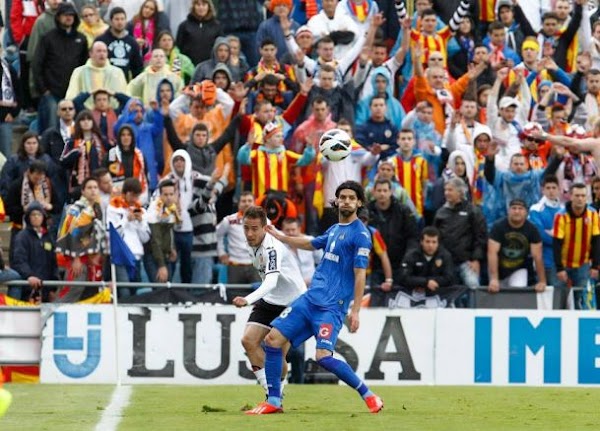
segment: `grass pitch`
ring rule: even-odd
[[[152,431],[157,430],[182,431],[259,430],[307,431],[314,430],[358,431],[395,430],[478,430],[598,430],[600,419],[600,390],[591,388],[439,387],[377,387],[373,388],[385,401],[384,411],[377,415],[370,414],[357,394],[345,386],[325,385],[287,385],[284,403],[285,414],[253,417],[245,416],[241,410],[262,400],[261,391],[257,386],[145,386],[134,386],[129,406],[124,412],[118,431]],[[0,420],[0,431],[76,431],[93,430],[110,400],[114,386],[42,385],[6,385],[14,396],[13,405],[4,418]]]

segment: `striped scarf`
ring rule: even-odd
[[[355,2],[355,0],[348,0],[347,3],[352,16],[356,17],[357,20],[362,23],[368,18],[370,11],[370,5],[369,0],[363,0],[362,4],[358,5]]]
[[[49,179],[45,178],[38,184],[34,184],[30,183],[28,175],[24,174],[21,190],[21,205],[26,209],[32,202],[37,201],[43,205],[44,203],[51,204],[51,185]]]

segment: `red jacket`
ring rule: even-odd
[[[44,11],[44,0],[13,0],[10,12],[10,26],[13,38],[17,45],[21,45],[24,39],[31,34],[33,26],[36,20]],[[27,7],[23,6],[27,2]]]

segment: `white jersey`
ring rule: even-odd
[[[261,299],[261,298],[270,304],[286,306],[307,290],[306,286],[299,268],[297,259],[283,243],[267,233],[262,243],[258,248],[250,247],[250,252],[252,259],[253,266],[258,270],[262,283],[258,289],[245,297],[249,305]]]

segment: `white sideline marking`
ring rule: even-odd
[[[132,386],[128,385],[129,386],[117,386],[114,390],[109,404],[103,413],[100,422],[95,426],[95,431],[116,431],[119,424],[122,418],[122,414],[124,410],[129,404],[132,391]]]

